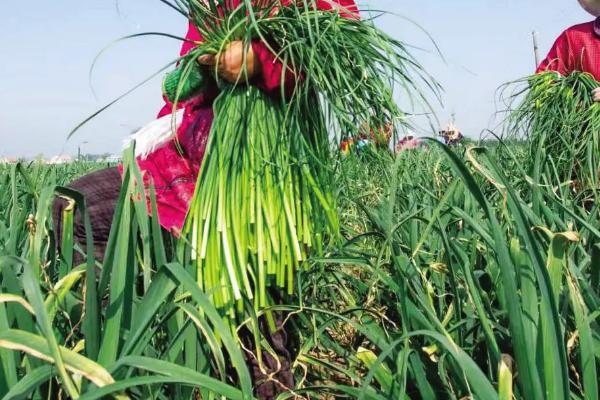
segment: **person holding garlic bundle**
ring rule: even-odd
[[[600,0],[578,0],[583,9],[595,17],[594,21],[584,23],[573,26],[564,31],[557,39],[552,48],[547,56],[538,67],[537,72],[540,73],[548,71],[553,71],[565,76],[577,71],[590,73],[597,81],[600,81]],[[593,97],[596,102],[600,102],[600,88],[593,90]]]
[[[166,103],[158,115],[158,119],[140,130],[129,139],[135,143],[137,164],[142,172],[146,190],[153,183],[156,194],[156,203],[160,225],[166,230],[177,236],[181,235],[194,195],[202,161],[211,156],[205,153],[214,117],[214,103],[220,93],[220,82],[238,85],[252,85],[275,99],[290,94],[301,79],[289,66],[285,67],[269,45],[262,40],[252,40],[249,46],[238,40],[233,40],[217,54],[208,54],[197,57],[188,57],[204,40],[192,21],[191,15],[188,31],[180,53],[178,67],[167,75],[163,82],[163,96]],[[93,230],[95,257],[99,262],[103,259],[121,186],[122,166],[95,172],[73,182],[70,187],[84,195]],[[282,392],[294,388],[294,380],[291,368],[292,360],[286,333],[277,315],[276,330],[263,329],[276,355],[263,352],[263,365],[259,365],[256,356],[248,356],[248,365],[252,372],[257,398],[270,399]],[[358,10],[353,0],[317,0],[316,5],[319,10],[331,10],[346,18],[358,18]],[[62,236],[62,212],[70,205],[63,199],[57,199],[53,208],[57,244]],[[74,223],[74,240],[85,249],[85,230],[81,216],[77,211]],[[241,337],[248,347],[252,347],[251,340]],[[232,0],[232,7],[237,7],[241,3]],[[275,14],[278,9],[270,9]],[[282,1],[283,6],[289,3]]]

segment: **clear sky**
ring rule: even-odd
[[[187,21],[157,0],[99,0],[30,0],[5,2],[0,20],[0,156],[34,156],[40,153],[50,156],[62,152],[75,154],[79,145],[85,153],[119,152],[122,140],[134,129],[152,120],[161,106],[160,79],[155,79],[85,127],[70,142],[65,142],[68,131],[89,114],[165,65],[177,55],[180,43],[171,39],[159,38],[136,39],[118,44],[100,59],[92,80],[96,97],[88,84],[89,67],[98,52],[117,37],[147,31],[157,31],[184,35]],[[364,7],[389,11],[413,20],[431,34],[445,57],[445,62],[435,53],[434,48],[421,31],[404,19],[389,15],[378,20],[379,26],[396,37],[424,49],[415,51],[417,56],[444,87],[443,106],[436,111],[444,124],[454,112],[458,123],[466,135],[477,137],[483,129],[495,127],[493,116],[499,108],[496,103],[496,89],[504,83],[530,74],[534,67],[531,33],[533,29],[539,32],[542,57],[547,52],[555,38],[568,26],[593,19],[580,9],[576,0],[370,0],[359,3]]]

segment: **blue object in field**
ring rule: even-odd
[[[365,139],[360,139],[362,140],[359,140],[356,146],[358,150],[360,150],[365,147],[369,145],[369,140]]]

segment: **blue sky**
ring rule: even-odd
[[[101,58],[93,77],[96,98],[88,83],[88,70],[96,54],[113,40],[125,35],[147,31],[158,31],[184,35],[187,21],[157,0],[122,0],[117,4],[115,0],[31,0],[7,2],[0,17],[0,53],[3,61],[0,65],[0,156],[34,156],[42,152],[48,156],[63,152],[74,154],[80,144],[84,152],[118,152],[122,141],[132,130],[153,119],[161,105],[160,80],[156,79],[92,122],[67,143],[66,136],[70,129],[90,113],[165,65],[177,55],[180,43],[162,38],[131,40],[117,45]],[[407,20],[389,15],[378,20],[378,25],[394,36],[423,49],[414,51],[416,55],[444,87],[443,106],[436,109],[440,121],[445,123],[453,112],[463,131],[470,136],[478,136],[483,129],[495,127],[494,112],[500,108],[496,103],[496,89],[504,83],[529,74],[534,68],[531,31],[538,31],[543,56],[559,33],[570,25],[590,20],[574,0],[405,0],[372,0],[361,2],[362,6],[396,13],[415,21],[432,35],[446,60],[440,58],[424,34]]]

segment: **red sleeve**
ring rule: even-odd
[[[345,18],[359,18],[359,11],[357,6],[354,0],[317,0],[317,7],[322,10],[339,10],[341,15]]]
[[[259,40],[255,40],[252,44],[253,51],[260,62],[261,68],[259,74],[255,78],[254,83],[258,88],[275,97],[281,94],[283,82],[285,95],[293,92],[296,80],[296,75],[288,64],[285,72],[285,76],[282,82],[282,78],[284,67],[282,61],[277,58],[271,51],[266,44]],[[359,11],[357,6],[353,0],[317,0],[317,7],[322,10],[339,10],[341,15],[345,18],[359,18]]]
[[[182,47],[180,51],[180,56],[183,56],[190,52],[195,46],[194,42],[202,41],[202,38],[200,34],[193,24],[190,22],[188,26],[188,31],[186,35],[186,39],[183,43]],[[158,114],[157,118],[160,118],[173,112],[173,105],[163,95],[163,99],[165,102],[165,104]],[[185,104],[179,104],[177,108],[182,108]]]
[[[285,69],[285,73],[283,62],[274,55],[264,42],[255,39],[252,43],[252,47],[255,56],[259,61],[260,66],[259,73],[254,77],[253,81],[254,85],[269,94],[275,97],[281,94],[282,84],[283,83],[285,95],[289,95],[293,92],[296,80],[295,75],[289,64]],[[282,82],[282,74],[284,78]]]
[[[559,73],[564,76],[570,74],[573,70],[571,52],[570,48],[568,31],[564,31],[557,39],[547,56],[538,67],[536,73],[539,73],[547,71],[554,71]]]

